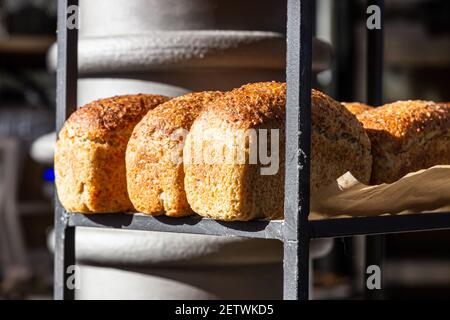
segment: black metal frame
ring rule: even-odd
[[[379,106],[383,104],[383,84],[384,50],[384,23],[383,16],[382,14],[381,23],[381,29],[367,29],[367,54],[366,58],[367,76],[367,101],[368,105]],[[365,263],[366,267],[372,265],[378,265],[382,270],[384,258],[385,238],[382,236],[372,236],[366,237],[366,250]],[[371,299],[383,299],[383,292],[380,290],[369,290],[366,287],[365,294],[366,298]],[[378,6],[383,13],[384,11],[384,0],[367,0],[367,6],[372,5]],[[381,287],[385,287],[383,283]]]
[[[59,132],[68,116],[75,111],[77,107],[77,89],[78,67],[78,29],[67,29],[68,13],[68,8],[73,5],[78,5],[78,0],[58,0],[57,39],[58,44],[57,71],[57,99],[56,122],[56,131]],[[56,196],[54,224],[55,228],[54,265],[54,298],[58,300],[65,299],[74,299],[74,290],[70,290],[67,285],[68,277],[68,266],[75,265],[75,227],[68,227],[68,217],[70,216],[63,208]]]
[[[450,213],[415,214],[400,216],[385,216],[309,221],[310,134],[311,130],[310,116],[312,25],[313,0],[288,0],[288,15],[287,38],[288,43],[287,66],[286,162],[285,203],[285,220],[240,222],[222,222],[194,217],[183,218],[153,217],[140,214],[107,214],[86,216],[79,214],[66,212],[57,201],[55,213],[55,270],[54,293],[55,299],[74,299],[74,291],[69,289],[66,284],[68,279],[67,268],[75,263],[75,228],[79,226],[92,227],[187,233],[257,238],[278,239],[284,243],[284,299],[308,299],[309,277],[309,241],[314,238],[330,238],[357,235],[394,233],[443,229],[450,229]],[[66,26],[68,5],[78,5],[78,0],[59,0],[58,23],[57,120],[57,130],[59,131],[65,120],[76,108],[77,84],[77,30],[68,30]],[[382,31],[368,31],[368,92],[369,102],[373,104],[381,104],[382,64],[382,50],[383,36]],[[371,262],[381,263],[382,255],[371,255]],[[374,0],[369,2],[383,6],[383,0]],[[368,248],[383,248],[379,244]]]

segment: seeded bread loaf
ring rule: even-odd
[[[275,219],[283,217],[284,186],[285,131],[286,85],[282,83],[268,82],[250,84],[226,93],[212,102],[206,110],[195,120],[186,140],[184,151],[185,187],[188,202],[194,211],[203,216],[225,221],[236,220],[249,220],[259,218],[270,218]],[[320,186],[327,185],[349,170],[363,182],[368,182],[370,176],[371,160],[369,140],[362,127],[355,117],[340,104],[319,91],[312,90],[312,146],[311,191],[316,193]],[[277,170],[263,174],[263,169],[269,167],[258,155],[256,162],[252,150],[256,144],[259,153],[278,156],[278,167],[274,166]],[[267,145],[271,147],[267,153],[258,142],[263,134],[270,132]],[[278,148],[271,144],[271,139],[275,136]],[[270,129],[278,129],[278,138],[275,131]]]
[[[147,114],[135,128],[128,144],[126,155],[127,181],[129,196],[135,208],[140,212],[153,215],[184,216],[193,214],[187,201],[184,189],[184,173],[182,160],[184,139],[194,120],[206,105],[222,93],[216,92],[199,92],[185,95],[171,100],[159,106]]]
[[[353,114],[357,115],[373,108],[373,107],[370,106],[366,104],[358,102],[342,102],[342,105],[349,111]]]
[[[136,95],[119,96],[95,101],[80,108],[69,117],[59,134],[55,152],[55,173],[56,185],[59,199],[65,209],[73,212],[92,213],[131,211],[133,207],[128,196],[126,184],[125,159],[125,152],[128,141],[134,127],[148,111],[169,99],[160,95]]]
[[[371,141],[373,158],[373,163],[371,184],[392,183],[408,173],[431,167],[440,164],[450,164],[450,106],[443,103],[438,104],[428,101],[415,100],[417,101],[400,101],[385,105],[360,114],[358,118],[363,125]]]

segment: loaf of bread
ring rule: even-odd
[[[268,82],[247,85],[224,94],[212,102],[208,108],[195,120],[186,140],[184,151],[185,187],[188,202],[194,211],[203,216],[225,221],[236,220],[249,220],[259,218],[270,218],[275,219],[283,217],[284,187],[285,131],[286,85],[282,83]],[[322,186],[330,184],[345,172],[350,171],[363,182],[369,182],[371,164],[370,143],[361,125],[354,116],[339,103],[319,91],[312,90],[312,128],[311,191],[316,192]],[[265,155],[270,155],[273,162],[262,161],[261,152]],[[264,136],[268,137],[266,145],[259,144]],[[253,151],[257,145],[257,161]]]
[[[183,150],[184,140],[194,120],[206,105],[222,93],[216,92],[199,92],[185,95],[171,100],[159,106],[147,114],[135,128],[128,144],[126,155],[127,182],[130,199],[136,209],[140,212],[154,215],[185,216],[193,213],[187,201],[184,189]]]
[[[165,97],[156,95],[141,95],[118,96],[95,101],[80,108],[69,117],[59,134],[55,152],[55,175],[57,191],[59,199],[65,209],[72,212],[89,213],[117,212],[134,210],[127,193],[125,165],[125,152],[128,141],[134,127],[148,111],[169,99]]]
[[[450,164],[450,105],[437,104],[431,101],[400,101],[385,105],[360,114],[358,118],[363,125],[371,141],[373,158],[373,163],[371,184],[392,183],[408,173],[440,164]]]
[[[373,108],[373,107],[370,106],[366,104],[358,102],[342,102],[342,106],[343,104],[345,108],[353,114],[357,115]]]

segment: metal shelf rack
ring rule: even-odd
[[[196,217],[181,218],[153,217],[140,214],[120,214],[84,215],[66,212],[57,201],[55,212],[55,258],[54,295],[55,299],[74,299],[74,291],[67,288],[66,284],[69,276],[66,272],[68,266],[75,264],[75,227],[89,227],[168,232],[275,239],[282,241],[284,245],[284,299],[308,299],[309,275],[309,245],[312,238],[331,238],[358,235],[368,235],[443,229],[450,229],[450,213],[412,214],[408,215],[350,218],[309,221],[309,198],[310,136],[311,132],[310,111],[313,11],[314,0],[288,0],[287,49],[287,103],[286,126],[286,160],[285,205],[285,220],[240,222],[222,222]],[[71,113],[76,110],[77,92],[77,29],[66,29],[66,22],[69,15],[68,8],[73,5],[78,5],[78,0],[59,0],[58,19],[57,115],[57,131],[61,128],[64,122]],[[368,30],[368,103],[375,105],[381,104],[381,93],[383,58],[383,34],[382,30]],[[371,262],[382,259],[382,239],[370,239],[368,248],[378,251],[370,254]],[[383,10],[383,0],[369,0],[367,5],[376,4]]]

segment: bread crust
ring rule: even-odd
[[[370,179],[372,162],[371,149],[370,141],[361,124],[356,117],[338,102],[322,92],[313,89],[311,98],[312,136],[311,184],[311,192],[317,192],[320,187],[328,185],[335,181],[339,177],[348,171],[362,183],[368,183]]]
[[[65,209],[72,212],[93,213],[132,211],[133,207],[128,197],[126,185],[125,163],[124,159],[127,142],[135,125],[147,112],[168,99],[164,96],[139,94],[141,95],[129,95],[97,100],[82,107],[72,114],[66,122],[60,132],[55,151],[55,181],[59,199]]]
[[[373,157],[373,164],[371,184],[392,183],[408,173],[440,164],[450,164],[450,106],[443,103],[438,104],[430,101],[414,100],[394,102],[358,115],[358,118],[363,125],[371,141]]]
[[[349,111],[353,114],[356,115],[360,114],[373,108],[373,107],[370,106],[366,104],[358,102],[341,102],[342,105]]]
[[[246,85],[225,94],[213,102],[195,121],[187,138],[185,148],[185,187],[188,201],[194,211],[203,216],[225,221],[238,220],[249,220],[257,218],[270,218],[275,219],[283,217],[284,187],[285,124],[286,87],[285,83],[267,82]],[[328,185],[345,172],[350,171],[364,182],[369,182],[371,166],[370,142],[361,125],[354,116],[340,104],[319,91],[312,90],[312,146],[311,191],[316,193],[320,186]],[[203,152],[204,145],[218,146],[225,154],[237,153],[239,148],[234,140],[242,139],[250,139],[245,132],[250,129],[279,129],[279,172],[274,175],[260,175],[261,163],[249,164],[249,149],[245,149],[246,164],[236,163],[212,164],[195,162],[186,157]],[[211,129],[215,130],[215,137],[207,136],[203,133]],[[231,140],[227,134],[230,130],[236,134]]]
[[[182,160],[184,139],[194,120],[208,103],[222,94],[218,92],[201,92],[188,94],[171,100],[150,111],[139,123],[135,128],[128,144],[126,155],[127,181],[130,198],[135,208],[140,212],[153,215],[186,216],[193,213],[186,199],[184,188],[184,173]]]

